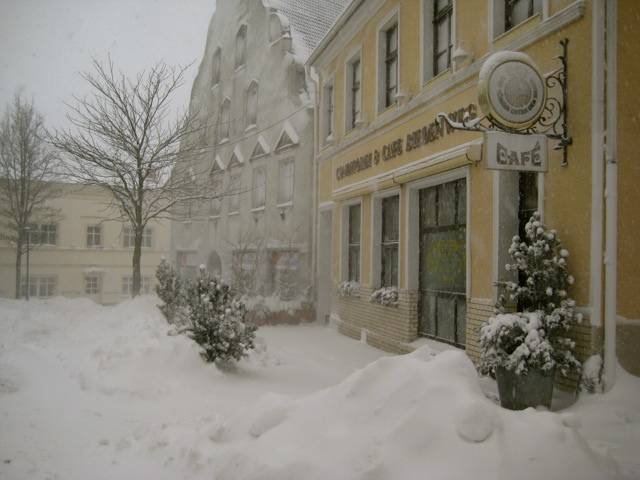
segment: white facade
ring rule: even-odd
[[[196,140],[201,154],[195,159],[183,159],[173,175],[190,175],[200,180],[207,176],[209,189],[224,194],[221,198],[182,209],[172,227],[172,258],[187,275],[194,275],[199,264],[203,264],[246,293],[289,297],[302,294],[311,284],[311,256],[313,197],[313,84],[305,71],[304,62],[310,51],[340,12],[342,2],[294,1],[271,2],[252,0],[219,0],[210,24],[204,56],[192,89],[190,109],[208,126]],[[288,292],[283,292],[283,282],[289,284]]]
[[[90,298],[101,304],[115,304],[131,296],[133,244],[128,226],[114,219],[113,211],[107,208],[111,200],[110,194],[100,188],[67,184],[60,184],[61,195],[47,203],[59,212],[53,221],[37,226],[41,239],[33,238],[34,244],[30,254],[30,297],[43,299],[58,296]],[[155,271],[163,256],[167,256],[169,252],[169,221],[159,220],[150,223],[145,232],[141,259],[142,293],[151,293],[155,284]],[[0,297],[15,297],[15,245],[0,238]],[[26,288],[26,255],[22,256],[22,282]]]

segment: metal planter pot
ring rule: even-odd
[[[496,371],[496,378],[499,392],[501,407],[513,410],[522,410],[529,407],[536,407],[541,405],[547,408],[551,407],[555,369],[544,371],[537,369],[530,369],[526,375],[518,375],[513,372],[502,367],[498,367]]]

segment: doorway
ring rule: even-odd
[[[419,252],[420,257],[419,272],[419,334],[464,348],[466,339],[466,178],[456,180],[419,190]]]

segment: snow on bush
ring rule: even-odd
[[[497,307],[499,314],[493,317],[481,328],[480,343],[482,353],[480,368],[485,373],[494,373],[496,368],[501,366],[520,374],[526,374],[530,367],[547,371],[557,367],[563,375],[580,370],[580,363],[574,355],[575,342],[567,336],[572,327],[582,319],[581,314],[575,312],[575,301],[568,296],[567,289],[575,282],[567,270],[567,259],[569,252],[563,248],[556,231],[547,229],[541,222],[539,213],[535,212],[525,226],[525,239],[515,236],[509,249],[513,263],[507,264],[505,269],[518,273],[522,282],[507,282],[506,287],[508,299],[501,295]],[[521,308],[523,313],[505,314],[508,302]]]
[[[581,382],[581,389],[590,393],[602,393],[604,390],[604,386],[602,381],[603,363],[602,357],[598,354],[589,357],[583,364]]]
[[[183,289],[183,282],[178,273],[164,257],[157,268],[156,275],[158,282],[155,288],[156,293],[163,303],[158,307],[169,323],[180,322],[181,318],[180,314],[185,305],[185,301]]]
[[[394,286],[389,287],[383,287],[372,292],[369,299],[370,303],[377,303],[384,306],[391,306],[396,307],[398,304],[398,289]]]
[[[342,297],[348,297],[357,296],[359,292],[360,284],[354,281],[344,281],[339,284],[338,289],[338,294]]]
[[[210,275],[201,265],[199,278],[187,286],[186,295],[189,323],[187,330],[188,335],[202,347],[201,355],[207,362],[220,361],[225,362],[233,360],[237,361],[246,356],[249,350],[254,348],[256,326],[245,319],[246,313],[246,306],[232,294],[231,288],[217,277]]]

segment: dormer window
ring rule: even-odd
[[[212,58],[211,74],[212,74],[211,86],[215,86],[215,85],[219,84],[220,80],[221,60],[221,49],[217,48]]]
[[[238,68],[246,63],[246,45],[247,27],[246,25],[242,25],[239,30],[236,37],[235,63],[235,67]]]

